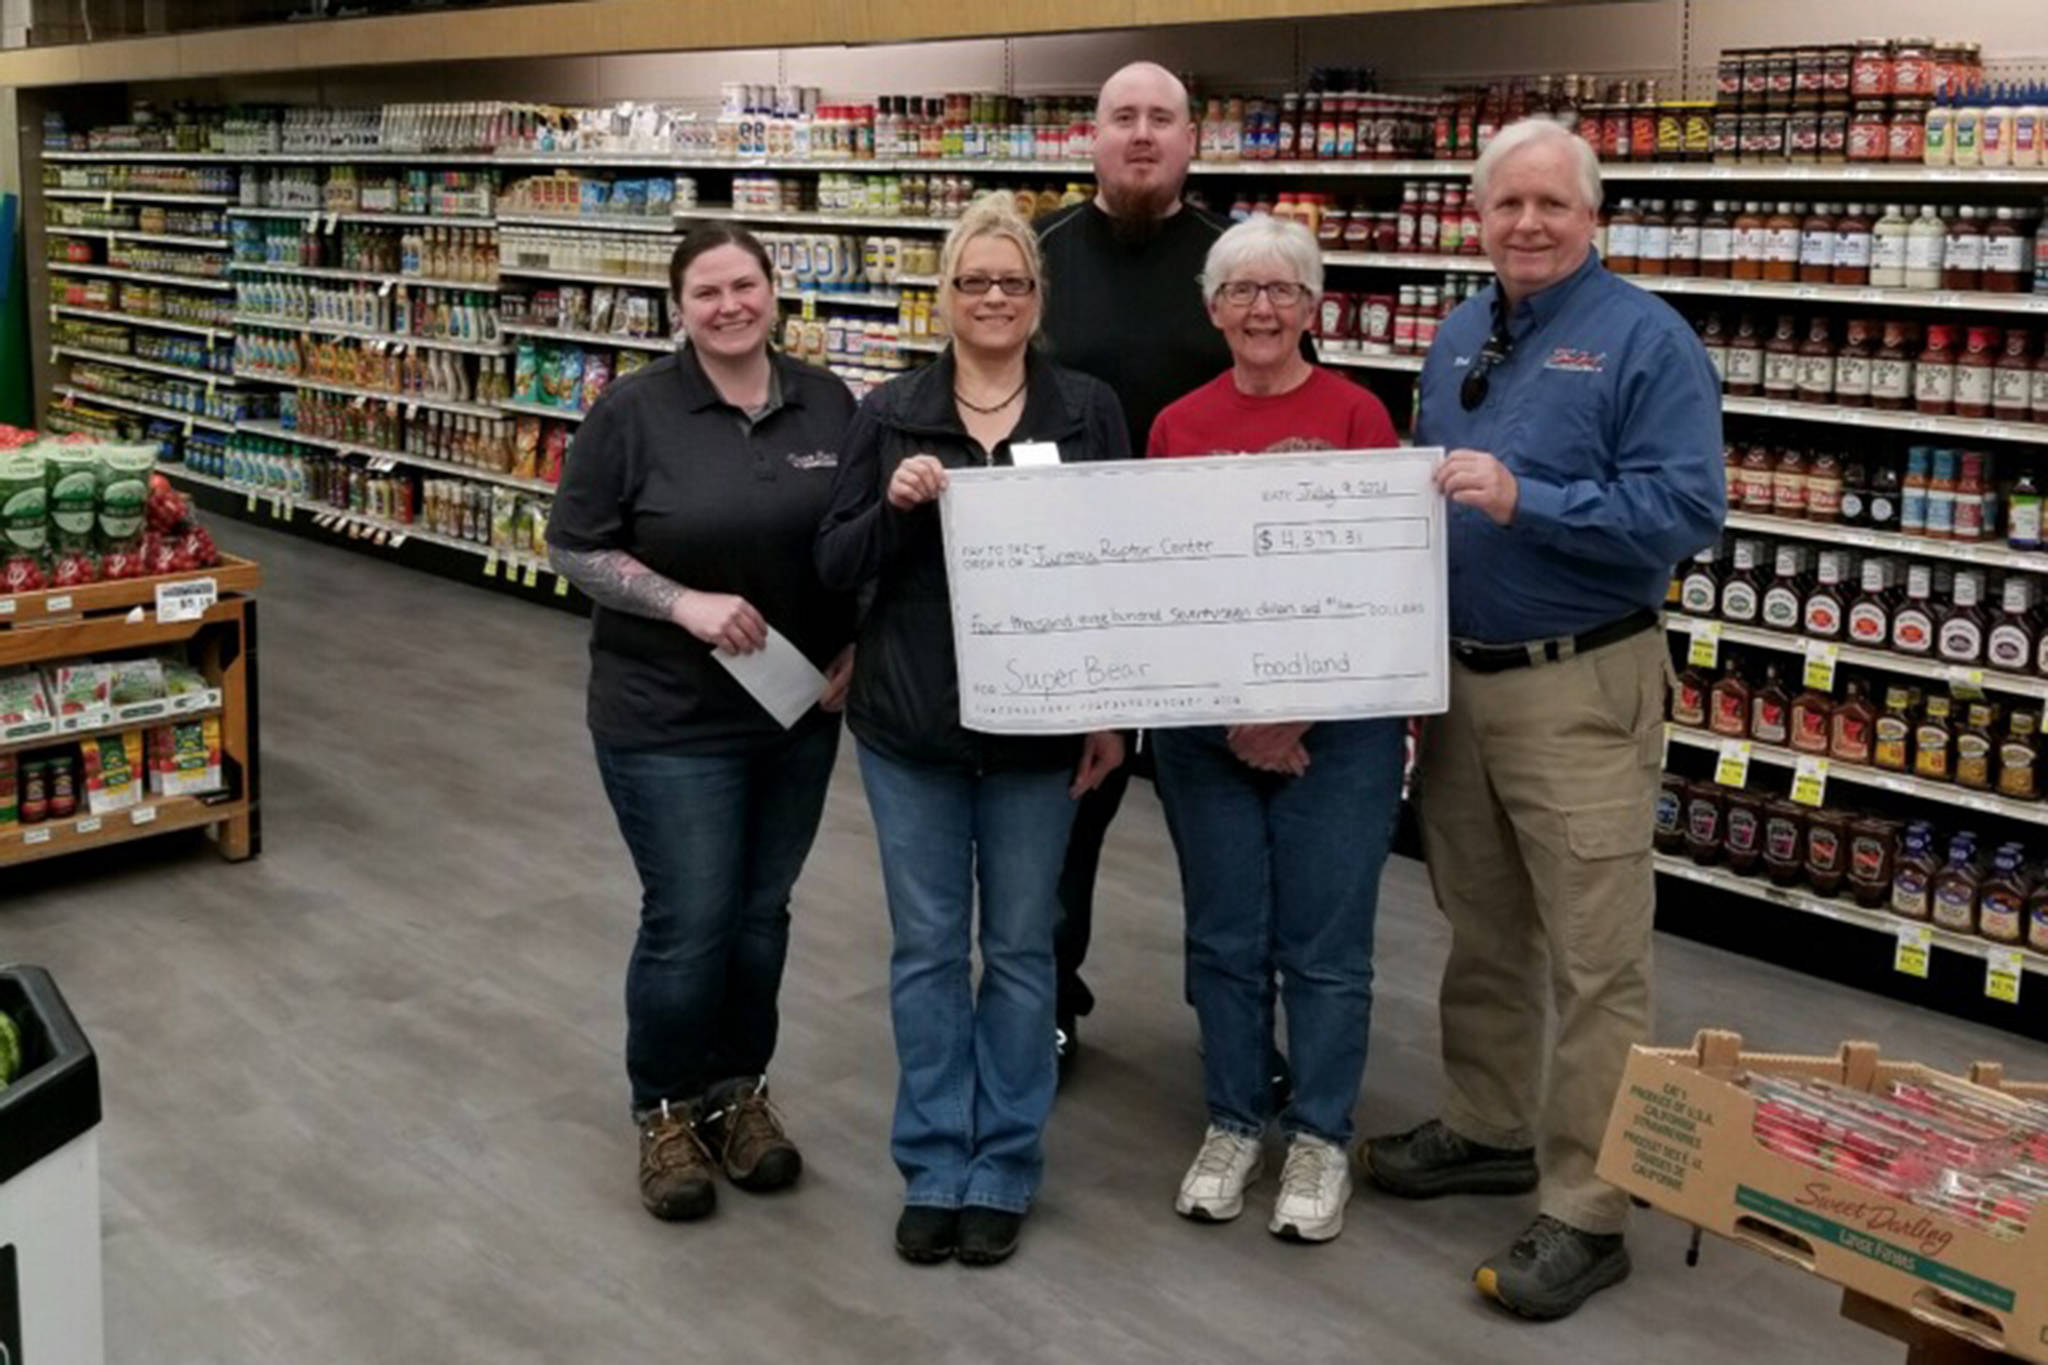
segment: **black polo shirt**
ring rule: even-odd
[[[814,568],[812,543],[831,494],[841,441],[856,407],[844,383],[826,371],[777,355],[769,407],[753,417],[724,401],[687,348],[612,384],[575,436],[548,527],[549,544],[571,552],[622,550],[660,574],[694,590],[741,595],[823,670],[854,636],[855,597],[823,588]],[[741,752],[785,733],[693,636],[675,624],[600,607],[594,613],[587,719],[600,744],[701,753]],[[830,723],[814,709],[802,724]]]

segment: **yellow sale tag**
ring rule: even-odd
[[[1714,778],[1718,784],[1738,788],[1745,787],[1752,746],[1749,741],[1731,740],[1722,741]]]
[[[569,589],[569,582],[566,577],[557,575],[554,592],[557,597],[567,597]]]
[[[1951,667],[1947,672],[1952,695],[1962,700],[1981,700],[1984,695],[1985,674],[1981,668]]]
[[[256,512],[258,503],[258,496],[254,493],[250,493],[247,497],[245,509],[247,513],[252,515]]]
[[[1830,761],[1823,757],[1802,754],[1797,761],[1790,795],[1793,802],[1815,808],[1823,806]]]
[[[816,294],[812,291],[807,290],[802,293],[801,300],[801,317],[807,321],[815,319],[816,315]]]
[[[1692,636],[1688,657],[1690,665],[1711,668],[1717,665],[1719,644],[1721,637],[1721,622],[1702,621],[1693,623]]]
[[[1923,979],[1928,978],[1932,936],[1931,928],[1925,925],[1909,923],[1899,925],[1896,931],[1897,939],[1894,962],[1894,971]]]
[[[498,571],[498,558],[496,552],[491,552],[486,558],[483,570],[483,576],[487,578],[496,578]]]
[[[1832,642],[1812,641],[1808,643],[1804,673],[1804,686],[1823,692],[1832,692],[1839,653],[1839,645]]]
[[[1993,948],[1988,952],[1985,991],[1987,997],[2005,1003],[2018,1005],[2022,973],[2022,955],[2019,949]]]
[[[522,581],[524,586],[528,588],[535,588],[538,583],[538,568],[537,564],[529,562],[526,566]]]

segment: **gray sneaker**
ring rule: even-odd
[[[1438,1120],[1432,1119],[1405,1133],[1368,1139],[1359,1149],[1359,1161],[1370,1181],[1380,1189],[1404,1198],[1420,1199],[1452,1194],[1511,1195],[1533,1191],[1540,1180],[1532,1148],[1508,1149],[1480,1145],[1457,1134]]]
[[[1475,1283],[1482,1294],[1523,1318],[1542,1321],[1560,1319],[1574,1312],[1595,1292],[1623,1281],[1631,1272],[1631,1263],[1620,1234],[1597,1235],[1583,1232],[1547,1215],[1539,1215],[1506,1253],[1491,1258],[1475,1270]]]

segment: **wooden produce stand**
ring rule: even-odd
[[[37,824],[0,826],[0,868],[180,830],[209,827],[224,859],[242,861],[260,852],[256,620],[254,592],[262,580],[258,564],[226,554],[218,566],[196,571],[0,597],[0,669],[108,657],[182,645],[211,686],[198,705],[144,702],[118,708],[105,723],[65,727],[62,721],[49,732],[0,744],[0,750],[30,751],[93,735],[211,714],[220,716],[223,791],[203,796],[146,797],[140,804],[101,816],[87,814],[82,800],[78,814]],[[160,620],[159,605],[179,597],[204,600],[210,582],[215,600],[189,619]]]

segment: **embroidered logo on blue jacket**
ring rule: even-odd
[[[1591,373],[1604,373],[1605,352],[1593,353],[1569,347],[1556,347],[1544,362],[1544,369]]]

